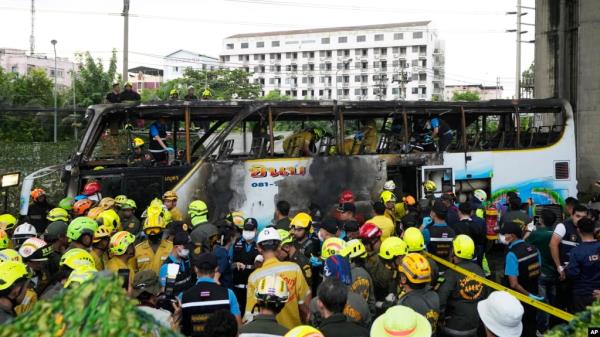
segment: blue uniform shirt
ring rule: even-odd
[[[188,268],[192,269],[191,268],[189,260],[182,260],[175,256],[171,253],[170,255],[169,253],[169,259],[175,263],[178,263],[180,268],[178,272],[185,272]],[[160,269],[159,272],[159,277],[160,285],[163,287],[167,286],[166,285],[167,271],[167,264],[163,264]]]
[[[235,316],[241,315],[239,304],[236,297],[234,293],[231,289],[227,289],[230,305],[230,313]],[[196,284],[200,283],[201,282],[216,283],[212,278],[206,277],[202,277],[197,280]],[[181,301],[182,298],[182,294],[179,294],[178,297]]]
[[[216,246],[213,251],[213,254],[217,257],[218,267],[219,272],[221,275],[219,282],[224,286],[229,289],[233,288],[233,272],[231,267],[232,263],[231,255],[229,253],[227,249],[221,246]]]
[[[506,256],[505,267],[505,276],[511,276],[518,277],[519,275],[518,260],[516,255],[512,252],[508,252]],[[508,246],[509,249],[518,243],[524,242],[521,238],[510,243]],[[538,251],[538,258],[540,266],[542,265],[541,255]]]
[[[568,278],[573,279],[573,294],[580,296],[592,296],[593,290],[600,289],[600,241],[595,241],[591,242],[583,242],[578,246],[573,248],[570,252],[570,261],[565,269],[565,273]]]

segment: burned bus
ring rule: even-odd
[[[165,190],[175,189],[179,196],[179,207],[184,211],[191,200],[200,199],[208,203],[211,218],[218,218],[236,209],[257,218],[262,227],[271,222],[277,200],[287,200],[297,212],[315,204],[325,211],[337,204],[340,193],[344,190],[353,190],[359,207],[369,207],[372,201],[377,199],[385,181],[394,180],[399,195],[423,196],[422,181],[431,180],[437,184],[437,195],[453,191],[459,200],[466,200],[476,188],[485,190],[493,201],[502,201],[508,191],[517,191],[522,198],[538,205],[563,204],[566,197],[576,195],[574,123],[570,104],[558,99],[513,101],[501,100],[478,102],[334,101],[262,101],[258,100],[171,102],[151,104],[117,104],[91,106],[86,113],[87,127],[77,150],[64,165],[60,165],[66,195],[77,196],[86,182],[96,180],[101,183],[103,196],[127,195],[141,205],[147,205],[152,198],[160,197]],[[147,146],[150,142],[149,127],[161,119],[168,129],[166,141],[173,150],[161,160],[134,161],[133,139],[141,138]],[[284,151],[284,143],[294,133],[318,128],[321,132],[308,157],[297,151]],[[426,127],[433,118],[443,121],[453,133],[451,139],[444,151],[439,150]],[[23,183],[22,205],[32,187],[36,183],[34,174]]]

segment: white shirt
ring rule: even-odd
[[[555,227],[553,234],[558,236],[561,240],[565,235],[566,233],[566,228],[564,224],[562,223],[558,223]]]

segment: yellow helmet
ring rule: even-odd
[[[416,253],[408,253],[403,259],[401,263],[398,267],[398,271],[404,274],[411,283],[418,284],[423,283],[427,283],[431,282],[431,268],[429,263],[425,257],[420,254]]]
[[[324,241],[322,246],[321,255],[321,259],[325,260],[331,256],[338,254],[342,251],[345,245],[345,241],[341,239],[336,237],[332,237]]]
[[[134,235],[126,231],[120,231],[112,236],[110,242],[109,251],[112,255],[117,256],[123,255],[127,250],[129,246],[134,243],[135,239]]]
[[[132,142],[134,144],[132,144],[134,148],[138,148],[144,145],[145,143],[143,139],[139,137],[135,137]]]
[[[171,89],[169,94],[172,96],[172,95],[176,95],[177,94],[178,96],[178,92],[177,89]]]
[[[49,222],[61,221],[68,222],[69,222],[69,215],[67,211],[65,209],[61,208],[52,208],[54,209],[50,210],[46,218]]]
[[[405,230],[403,234],[403,239],[407,246],[409,252],[419,252],[424,250],[426,246],[422,232],[418,228],[414,227],[410,227]]]
[[[159,208],[163,208],[163,204],[164,205],[161,199],[155,198],[150,202],[149,208],[152,207]]]
[[[277,229],[277,233],[278,232],[281,239],[280,247],[281,246],[288,244],[292,244],[293,242],[293,238],[289,231],[287,231],[283,229]]]
[[[100,213],[102,213],[104,210],[100,207],[94,207],[89,210],[86,216],[91,219],[96,221]]]
[[[121,207],[127,200],[127,196],[123,195],[119,195],[114,198],[115,204],[119,207]]]
[[[95,268],[95,262],[93,258],[89,252],[83,249],[77,248],[72,248],[63,254],[59,263],[60,266],[66,266],[74,270],[79,269],[82,267],[90,267]]]
[[[166,222],[164,217],[159,214],[152,214],[145,219],[143,225],[143,230],[154,228],[164,229],[166,226]]]
[[[230,213],[226,216],[226,220],[230,222],[232,224],[241,229],[243,229],[245,221],[245,217],[243,213],[240,211],[234,211]]]
[[[401,239],[397,237],[388,237],[382,242],[379,253],[379,256],[385,259],[390,260],[400,256],[406,255],[408,252],[407,244]]]
[[[470,260],[474,259],[475,250],[475,246],[474,241],[467,235],[461,234],[456,236],[452,242],[454,255],[460,258]]]
[[[294,328],[288,331],[284,336],[285,337],[324,337],[324,336],[320,331],[315,328],[311,326],[306,325],[302,325]]]
[[[21,262],[13,261],[0,262],[0,291],[5,290],[9,288],[19,279],[24,278],[28,276],[27,268],[25,264]]]
[[[21,256],[16,250],[12,249],[2,249],[4,250],[0,250],[0,262],[11,261],[22,262],[22,258]]]
[[[168,191],[163,194],[162,200],[177,200],[178,198],[178,197],[175,191],[171,190]]]
[[[15,227],[17,220],[13,215],[9,214],[4,214],[0,215],[0,229],[9,230]]]
[[[347,242],[344,247],[340,253],[344,257],[348,257],[352,260],[358,258],[366,258],[367,254],[366,248],[360,239],[354,239]]]
[[[73,270],[70,274],[64,285],[64,288],[68,288],[72,285],[78,285],[83,283],[92,279],[97,271],[96,269],[88,266],[89,267],[82,267],[78,269]]]
[[[380,195],[380,200],[385,204],[389,202],[394,202],[394,204],[397,200],[397,199],[394,193],[390,192],[392,191],[384,190]]]
[[[430,180],[428,180],[423,183],[423,187],[425,191],[431,193],[431,192],[435,192],[437,190],[437,186],[436,183]]]
[[[110,238],[112,230],[109,226],[101,225],[96,230],[94,234],[93,241],[93,243],[97,243],[101,241],[104,238]]]
[[[212,95],[209,89],[205,89],[203,92],[202,96],[205,98],[211,97]]]
[[[258,284],[255,292],[255,296],[258,302],[274,304],[284,306],[282,305],[288,301],[289,295],[288,288],[286,282],[280,277],[274,274],[272,275],[268,275],[258,281]]]
[[[97,218],[97,219],[100,223],[102,225],[106,226],[111,229],[111,231],[119,229],[121,225],[120,218],[116,211],[112,210],[114,209],[110,209],[100,213]]]
[[[302,212],[300,212],[292,219],[290,223],[290,227],[300,228],[304,228],[305,229],[310,227],[312,222],[312,218],[309,214]]]
[[[2,229],[0,229],[0,250],[5,249],[9,247],[10,238],[9,238],[7,233]]]

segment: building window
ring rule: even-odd
[[[418,94],[418,88],[414,87],[416,88],[412,88],[412,94]]]
[[[249,45],[247,42],[245,43],[241,43],[241,48],[243,49],[247,49]]]
[[[179,67],[177,66],[175,66],[174,69],[175,72],[179,72]]]
[[[347,37],[338,37],[338,43],[347,43]]]
[[[332,51],[328,50],[327,51],[323,50],[321,51],[320,52],[320,57],[325,57],[330,58],[332,55]]]
[[[234,44],[232,43],[230,43],[226,45],[226,49],[230,50],[233,49],[234,49]]]
[[[257,48],[264,48],[264,42],[260,41],[262,42],[257,42],[256,45]]]
[[[413,39],[419,39],[423,38],[423,32],[413,32]]]
[[[231,61],[230,60],[230,56],[228,55],[224,56],[221,56],[221,60],[225,62]]]
[[[330,44],[330,38],[328,37],[326,38],[321,38],[321,43],[324,44]]]
[[[271,45],[273,46],[271,47],[279,47],[280,45],[280,41],[272,41]]]
[[[356,37],[356,42],[365,42],[366,40],[366,36],[364,35],[360,35]]]
[[[383,41],[384,39],[384,34],[377,34],[374,36],[374,40],[377,41]]]
[[[402,40],[403,38],[403,33],[394,33],[394,40]]]

